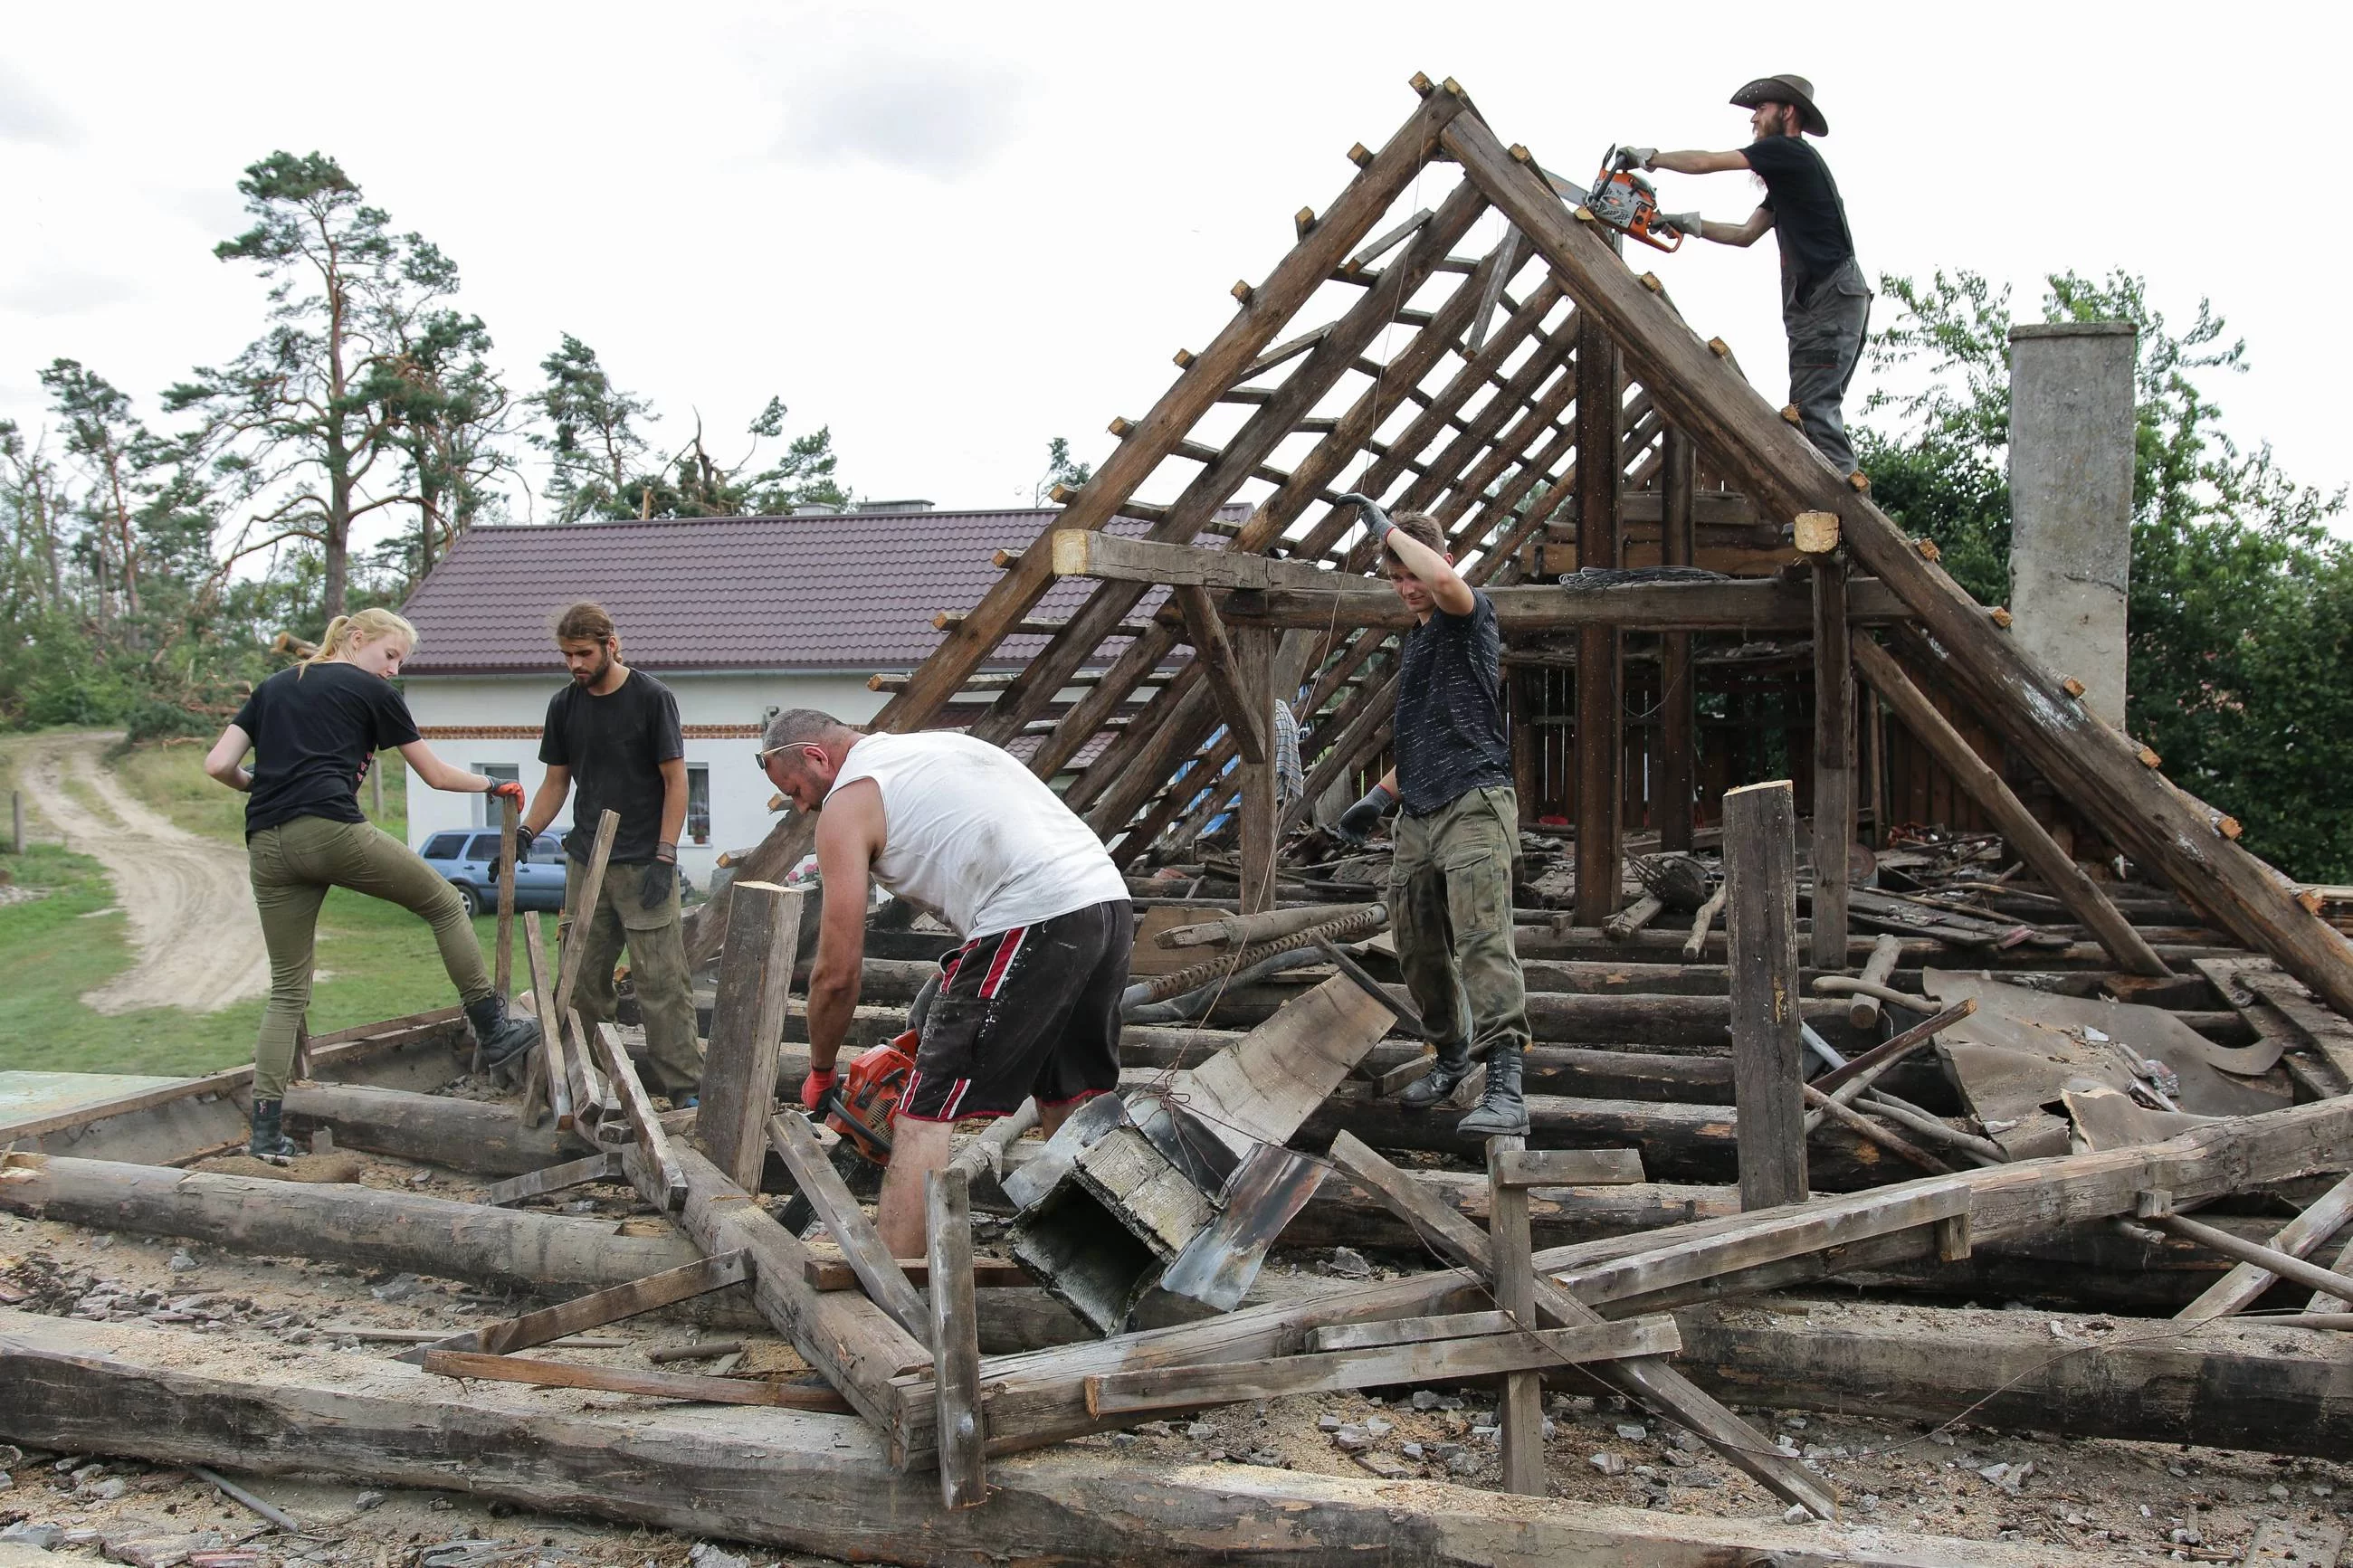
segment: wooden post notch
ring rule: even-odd
[[[695,1124],[695,1135],[718,1168],[746,1191],[757,1191],[766,1151],[765,1124],[773,1105],[806,893],[768,883],[737,881],[733,886],[732,913],[723,950]]]
[[[1795,883],[1795,792],[1787,780],[1728,791],[1724,798],[1724,858],[1734,1076],[1738,1119],[1740,1185],[1744,1209],[1803,1202],[1808,1194],[1803,1106]]]

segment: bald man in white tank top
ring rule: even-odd
[[[920,1256],[924,1248],[923,1176],[945,1164],[955,1121],[1008,1114],[1034,1096],[1048,1135],[1082,1101],[1118,1086],[1120,994],[1126,983],[1134,917],[1125,881],[1095,836],[1044,783],[1002,749],[954,731],[864,734],[815,710],[783,712],[768,727],[759,759],[769,779],[801,810],[818,812],[817,858],[828,895],[807,997],[811,1068],[801,1099],[812,1111],[835,1080],[834,1067],[860,996],[869,879],[942,919],[962,943],[941,961],[943,978],[918,1043],[915,1068],[894,1121],[892,1155],[878,1208],[878,1226],[896,1257]]]

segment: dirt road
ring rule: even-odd
[[[188,833],[131,795],[103,763],[102,754],[120,736],[100,733],[42,737],[28,742],[21,755],[29,805],[79,852],[93,855],[105,867],[130,921],[133,966],[80,1000],[100,1014],[113,1015],[164,1005],[209,1013],[268,991],[268,964],[243,856],[237,847]]]

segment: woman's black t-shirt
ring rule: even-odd
[[[245,825],[248,836],[305,816],[348,823],[365,822],[355,795],[377,751],[403,746],[420,738],[401,692],[391,681],[343,661],[324,661],[283,670],[259,683],[232,721],[253,740],[256,755]]]

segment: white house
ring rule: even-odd
[[[659,678],[676,693],[684,731],[691,804],[679,864],[694,885],[707,888],[719,854],[756,845],[773,825],[772,787],[754,762],[765,721],[782,708],[818,707],[854,724],[871,718],[888,700],[869,677],[911,671],[943,637],[932,617],[971,608],[1000,575],[994,552],[1026,549],[1055,515],[1054,510],[938,511],[924,502],[893,502],[835,513],[475,528],[461,535],[402,608],[420,634],[401,681],[422,735],[452,764],[538,787],[537,750],[547,702],[567,679],[551,629],[563,608],[583,598],[601,603],[617,623],[625,663]],[[485,797],[417,789],[408,795],[408,842],[418,848],[436,832],[485,826]],[[1093,584],[1059,583],[1033,614],[1068,615]],[[987,669],[1018,669],[1045,638],[1009,638]],[[963,703],[935,721],[959,724],[980,710]],[[570,826],[568,805],[554,831]]]

